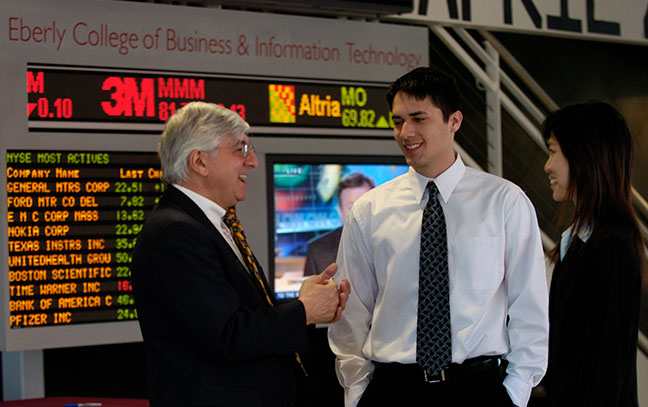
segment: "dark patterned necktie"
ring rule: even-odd
[[[261,291],[264,293],[266,300],[270,306],[275,306],[269,295],[268,290],[262,279],[258,265],[253,255],[250,247],[239,220],[236,214],[234,207],[230,207],[223,218],[224,222],[228,227],[233,238],[246,264],[250,273],[254,278]],[[308,375],[303,364],[299,353],[295,352],[295,357],[297,362],[306,376]]]
[[[234,240],[245,262],[249,272],[255,280],[260,290],[263,292],[268,303],[272,306],[274,305],[269,295],[268,290],[265,285],[261,276],[258,265],[254,257],[235,211],[234,207],[230,207],[223,218],[224,223],[227,225]]]
[[[438,190],[434,182],[430,181],[427,186],[429,194],[428,202],[423,212],[420,249],[419,289],[418,298],[417,329],[417,363],[430,375],[438,375],[442,369],[451,363],[451,342],[448,267],[447,234],[444,214],[437,195]]]

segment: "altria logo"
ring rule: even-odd
[[[311,93],[305,93],[301,95],[299,103],[298,116],[336,117],[341,117],[341,111],[343,106],[358,107],[363,107],[367,101],[367,95],[366,90],[361,87],[349,87],[341,86],[341,96],[339,100],[334,99],[330,94],[323,95]]]

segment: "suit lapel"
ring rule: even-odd
[[[265,294],[257,282],[255,277],[250,275],[249,271],[241,262],[239,258],[225,239],[212,223],[202,210],[185,194],[171,185],[167,185],[167,190],[164,195],[165,199],[181,208],[193,218],[205,226],[212,234],[219,248],[222,253],[227,253],[231,260],[237,265],[241,272],[247,274],[257,291],[263,296],[265,303]],[[270,287],[261,266],[257,259],[253,253],[253,258],[257,265],[264,283],[269,292],[268,293],[273,303],[276,302],[274,291]]]

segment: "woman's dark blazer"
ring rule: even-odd
[[[597,406],[614,407],[637,406],[637,389],[636,358],[638,335],[638,321],[641,290],[641,271],[632,229],[615,223],[604,230],[598,238],[591,237],[586,243],[576,237],[564,258],[556,264],[551,283],[549,312],[550,326],[548,371],[545,381],[551,406]]]
[[[146,349],[151,406],[270,406],[291,405],[295,402],[296,372],[295,351],[307,347],[307,332],[303,305],[297,301],[273,307],[269,305],[228,244],[198,206],[179,190],[170,186],[148,218],[138,238],[132,261],[133,284],[140,325]]]

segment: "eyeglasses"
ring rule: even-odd
[[[240,153],[241,157],[245,159],[249,156],[251,152],[255,152],[255,148],[250,144],[248,143],[240,142],[234,149],[230,150],[234,153]],[[216,150],[220,148],[224,148],[224,146],[218,146],[213,150]]]
[[[240,153],[243,158],[247,158],[248,157],[250,153],[255,151],[255,148],[250,144],[245,143],[247,144],[242,144],[241,148],[239,149]]]

